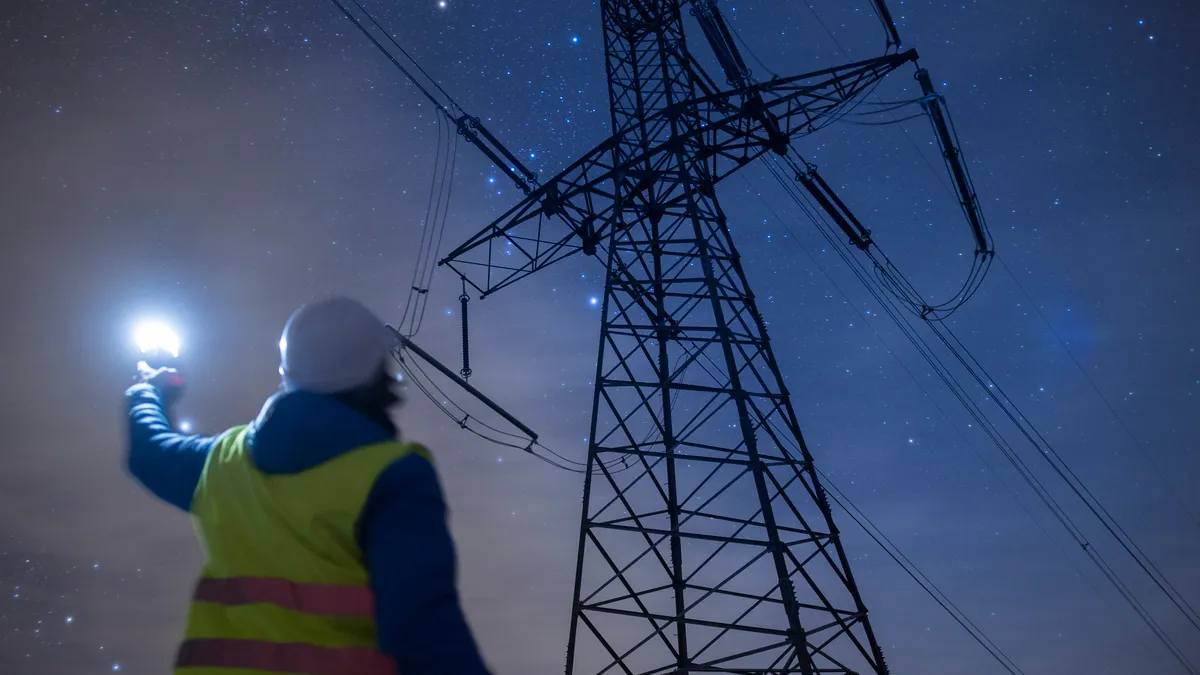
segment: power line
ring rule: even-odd
[[[436,269],[436,261],[440,253],[447,222],[457,156],[457,134],[449,150],[449,161],[443,164],[443,172],[439,185],[433,218],[435,223],[434,230],[431,234],[428,248],[422,250],[418,270],[423,266],[422,287],[425,291],[420,294],[423,299],[420,306],[420,310],[413,323],[409,337],[415,336],[421,329],[428,305],[428,291],[431,287],[433,275]]]
[[[407,58],[421,75],[445,97],[446,101],[460,113],[466,112],[441,85],[423,69],[421,65],[405,50],[389,31],[387,31],[361,3],[360,0],[350,0],[354,5],[363,13],[378,30],[386,35],[390,43]],[[423,90],[424,94],[432,100],[432,96]],[[415,80],[410,75],[409,80]]]
[[[888,110],[889,115],[894,123],[900,128],[906,138],[949,195],[954,196],[952,188],[946,183],[944,178],[934,169],[932,164],[908,132]],[[833,32],[829,28],[820,17],[819,13],[813,8],[809,1],[805,0],[805,4],[818,23],[833,41],[843,56],[849,60],[849,54]],[[877,95],[875,100],[879,101]]]
[[[533,450],[534,446],[549,450],[542,444],[524,437],[498,429],[472,416],[443,392],[419,364],[417,359],[401,359],[401,363],[410,375],[409,379],[427,399],[461,428],[492,444],[525,452],[556,468],[575,473],[582,473],[583,469],[562,464]],[[516,440],[497,438],[471,426],[471,421],[493,433],[509,437]],[[580,464],[551,451],[555,456],[567,462]],[[448,406],[452,406],[458,410],[460,414],[456,415]]]
[[[820,266],[811,252],[807,249],[781,216],[777,213],[763,199],[763,202],[772,213],[780,224],[790,236],[791,240],[799,247],[821,272],[848,304],[852,307],[863,323],[867,325],[872,331],[880,342],[923,393],[927,399],[929,399],[945,420],[952,426],[967,445],[992,472],[1013,498],[1016,503],[1021,507],[1035,525],[1051,543],[1055,543],[1055,541],[1040,523],[1020,500],[1012,489],[1004,479],[994,468],[988,460],[976,449],[974,445],[957,426],[950,419],[949,415],[924,387],[916,376],[891,348],[866,317],[862,315],[850,300],[848,296],[841,288],[839,284],[829,275],[827,270]],[[965,629],[970,633],[971,629],[964,625],[962,619],[947,607],[930,589],[926,588],[922,582],[914,577],[926,592],[931,594],[938,603],[946,611]],[[987,645],[982,642],[980,644],[986,648],[993,657],[997,659],[1006,669],[1010,667],[1004,660],[999,658]],[[897,325],[905,332],[903,327],[899,323],[900,316],[894,314],[892,318],[897,321]],[[881,306],[884,307],[885,312],[889,312],[889,308],[882,301],[882,299],[877,298]],[[979,641],[981,636],[990,643],[990,639],[987,639],[981,632],[979,637],[972,633],[973,638]],[[894,550],[902,556],[903,554],[895,544],[889,541]],[[877,539],[876,541],[892,556],[892,552]],[[753,190],[758,197],[762,200],[762,195],[757,190]],[[874,538],[874,535],[864,526],[865,531]],[[1075,566],[1074,562],[1064,557],[1072,566]],[[897,563],[903,567],[905,565],[898,560]],[[911,575],[913,573],[906,568],[906,571]],[[1082,573],[1076,566],[1076,571],[1079,571],[1082,577]],[[753,188],[747,180],[747,185]],[[854,518],[853,513],[850,517]],[[1096,591],[1093,585],[1093,591]],[[859,526],[863,526],[861,522]],[[865,513],[863,516],[866,519]]]
[[[833,248],[914,345],[956,397],[966,408],[1027,483],[1093,561],[1122,597],[1126,599],[1156,636],[1189,673],[1196,673],[1181,651],[1089,542],[1080,529],[1006,442],[986,416],[969,397],[921,337],[900,323],[907,325],[907,319],[893,312],[886,295],[880,295],[870,275],[848,255],[828,224],[806,205],[804,198],[781,174],[773,163],[767,163],[768,168],[785,192],[810,219]],[[1181,603],[1168,589],[1175,590],[1165,579],[1161,581],[1150,571],[1156,567],[1143,563],[1133,551],[1142,552],[1135,546],[1127,545],[1083,496],[1079,496],[1125,549],[1173,602],[1187,615],[1182,605],[1191,608],[1185,601]],[[990,388],[987,382],[972,368],[959,351],[941,335],[938,322],[925,321],[951,352],[986,391]],[[1047,455],[1024,427],[1005,406],[1001,405],[1002,410],[1043,456]],[[891,273],[872,257],[877,272],[884,276]],[[893,280],[898,287],[903,285]],[[992,395],[992,400],[1001,401]]]
[[[1107,531],[1119,542],[1122,547],[1154,582],[1158,587],[1185,616],[1193,626],[1200,630],[1199,617],[1195,610],[1128,535],[1111,516],[1108,512],[1082,484],[1077,477],[1053,450],[1037,430],[1030,425],[1047,450],[1039,453],[1049,461],[1054,469],[1093,514],[1104,526]],[[868,254],[884,282],[884,288],[891,287],[894,295],[903,301],[907,302],[915,308],[920,308],[920,315],[944,342],[945,338],[938,332],[938,328],[930,321],[931,310],[942,309],[953,301],[949,301],[941,306],[931,306],[924,302],[916,290],[885,255],[880,253],[887,264],[881,264],[868,250]],[[992,257],[984,256],[984,263],[979,265],[979,255],[966,283],[955,297],[960,299],[947,311],[951,312],[964,304],[980,287]],[[1037,449],[1038,443],[1029,434],[1014,415],[1002,406],[1002,410]],[[846,53],[843,47],[809,3],[805,0],[805,4],[844,54]],[[985,390],[989,387],[965,362],[963,364]],[[786,160],[798,175],[801,171],[790,156]],[[946,344],[961,362],[963,357],[949,344]],[[1061,469],[1051,459],[1051,455],[1063,465]],[[971,359],[982,372],[982,367],[972,355]],[[970,186],[968,177],[968,188],[973,195],[973,187]],[[1017,411],[1017,418],[1027,419]],[[958,341],[959,346],[965,350],[965,345]],[[953,143],[958,144],[956,135]],[[943,316],[935,318],[946,318]]]
[[[973,228],[977,227],[978,247],[966,279],[960,289],[946,301],[934,304],[926,303],[885,255],[886,264],[904,284],[897,284],[889,277],[888,283],[896,297],[909,305],[911,310],[926,320],[944,320],[968,302],[981,286],[990,268],[994,256],[989,242],[990,234],[982,214],[975,205],[975,191],[969,175],[965,171],[955,172],[957,158],[952,162],[952,155],[961,154],[957,148],[961,147],[948,107],[939,104],[940,95],[931,91],[924,97],[910,101],[884,102],[875,91],[879,83],[875,83],[857,103],[838,115],[832,116],[825,125],[840,121],[867,126],[895,125],[899,127],[919,155],[950,195],[956,199]],[[966,191],[961,200],[936,171],[901,123],[921,116],[929,118],[937,136],[939,120],[943,122],[944,136],[938,136],[939,142],[950,146],[943,148],[943,159],[951,174],[961,177],[960,186]],[[891,118],[890,122],[874,123],[848,120],[849,117],[863,115],[855,112],[871,96],[882,109],[872,112],[884,112]],[[878,0],[874,5],[874,11],[889,34],[888,46],[899,43],[899,35],[886,19],[890,14],[882,0]],[[806,6],[846,59],[851,58],[844,47],[808,0],[803,0]],[[898,120],[891,112],[912,103],[920,103],[925,109],[922,113]],[[783,156],[797,176],[815,174],[815,168],[806,160],[802,160],[804,167],[799,167],[791,154]],[[739,32],[733,28],[734,37],[742,42]],[[945,120],[935,119],[935,114],[944,115]],[[924,71],[917,70],[918,80]],[[906,284],[911,293],[903,291]]]
[[[869,234],[861,246],[881,273],[880,280],[882,287],[907,306],[912,313],[926,321],[943,321],[968,302],[980,289],[994,258],[990,251],[981,252],[977,251],[972,260],[972,265],[961,287],[946,301],[934,304],[927,303],[916,289],[891,261],[876,245],[872,253]],[[816,167],[801,157],[802,167],[792,155],[786,155],[783,159],[791,169],[796,178],[805,182],[810,191],[817,188],[813,178],[825,185],[816,172]],[[841,201],[833,194],[833,199],[848,213]],[[883,258],[884,263],[880,264],[874,255]]]
[[[824,276],[864,325],[868,327],[879,342],[949,425],[999,482],[1008,494],[1051,545],[1055,546],[1058,553],[1074,570],[1098,599],[1111,605],[1111,600],[1101,595],[1098,588],[1073,559],[1066,555],[1058,541],[1033,514],[989,459],[985,457],[908,366],[891,347],[869,319],[858,308],[841,286],[817,260],[815,255],[807,248],[787,223],[763,197],[761,193],[743,175],[743,180],[814,266]],[[868,285],[868,289],[901,330],[912,342],[915,338],[907,335],[909,327],[898,320],[903,316],[893,313]],[[919,346],[918,350],[928,360],[937,356],[928,356]],[[935,365],[935,370],[941,376],[941,372]],[[980,418],[975,416],[976,422],[980,424]]]
[[[413,268],[413,273],[407,298],[399,324],[402,329],[408,321],[410,312],[415,309],[414,304],[420,301],[420,297],[428,294],[428,287],[422,283],[423,271],[423,261],[428,240],[432,231],[436,226],[436,220],[434,216],[434,199],[439,177],[443,149],[448,146],[444,145],[442,136],[444,123],[443,118],[439,117],[436,119],[437,133],[437,142],[435,146],[434,169],[431,173],[431,182],[425,215],[422,221],[422,229],[417,258]],[[410,328],[406,334],[410,336],[416,332]]]
[[[952,330],[944,326],[936,326],[933,331],[945,342],[946,338],[938,332],[943,329],[961,352],[947,344],[958,359],[963,362],[963,355],[975,366],[974,371],[964,362],[978,383],[983,385],[986,380],[1011,406],[1012,412],[1002,407],[1006,415],[1021,431],[1034,447],[1040,449],[1040,454],[1111,535],[1198,631],[1200,631],[1200,616],[1197,612],[1138,545],[1049,443],[1042,434],[1024,415],[1002,388],[988,373]],[[993,400],[1000,402],[1000,398],[993,396]]]
[[[1012,280],[1022,294],[1045,324],[1069,358],[1107,408],[1112,416],[1165,485],[1179,504],[1197,526],[1200,527],[1200,518],[1186,503],[1170,481],[1165,476],[1151,456],[1118,413],[1115,407],[1088,373],[1042,311],[1039,304],[1034,300],[1003,259],[999,259],[1001,266]]]
[[[1153,562],[1120,526],[1111,515],[1070,469],[1061,458],[1045,440],[1043,436],[1036,430],[1018,410],[1015,416],[1002,406],[1003,411],[1033,445],[1038,448],[1038,442],[1033,439],[1017,419],[1025,420],[1046,450],[1039,452],[1050,463],[1052,467],[1068,485],[1098,520],[1100,520],[1104,527],[1118,542],[1121,546],[1135,561],[1140,568],[1152,579],[1155,584],[1185,616],[1194,627],[1200,630],[1199,616],[1196,611],[1161,572]],[[912,304],[911,299],[920,297],[914,288],[887,257],[881,253],[887,265],[881,265],[872,255],[872,260],[883,279],[891,282],[884,287],[890,286],[898,298],[905,299]],[[1190,511],[1163,476],[1144,449],[1116,413],[1115,409],[1083,369],[1055,331],[1056,337],[1080,370],[1108,407],[1110,411],[1133,441],[1143,455],[1162,479],[1188,513],[1196,520],[1195,514]],[[842,53],[846,54],[845,50],[837,39],[806,0],[806,4],[817,20],[835,42]],[[927,313],[923,311],[921,315],[944,343],[946,338],[940,334],[937,327],[930,322]],[[987,389],[987,383],[964,362],[963,365],[967,367],[980,385]],[[986,376],[986,372],[975,358],[971,356],[971,360],[978,369],[990,380],[990,376]],[[948,328],[946,330],[954,339],[958,346],[965,351],[965,347]],[[947,342],[946,345],[961,361],[963,357]],[[963,295],[962,302],[966,301],[978,288],[977,286],[967,294]],[[1025,292],[1010,270],[1006,269],[1023,293]],[[979,273],[978,283],[982,283],[982,276],[986,269]],[[1031,300],[1044,322],[1045,317]],[[1009,403],[1016,409],[1015,404],[1009,398]],[[952,191],[943,183],[948,192]],[[1058,464],[1055,463],[1054,459],[1058,459]],[[1000,385],[994,385],[998,390]],[[954,142],[958,143],[956,136]],[[1047,326],[1051,325],[1046,320]],[[793,162],[792,167],[796,168]],[[925,304],[922,300],[920,304]],[[922,158],[925,154],[921,153]]]
[[[557,452],[535,439],[500,429],[471,414],[437,385],[433,378],[420,364],[418,359],[405,359],[402,355],[408,348],[401,346],[395,358],[409,375],[409,379],[432,404],[462,429],[488,442],[498,446],[522,451],[556,468],[574,473],[583,473],[587,464],[569,458]],[[611,470],[614,475],[630,468],[624,457],[604,464],[606,469],[621,463],[621,468]],[[534,448],[539,448],[557,459],[552,459],[541,454]]]
[[[527,195],[531,193],[538,182],[537,174],[529,169],[488,130],[479,118],[470,115],[429,75],[403,46],[356,0],[349,0],[390,43],[424,78],[424,83],[374,36],[368,28],[339,0],[329,0],[397,69],[403,73],[434,106],[436,110],[454,124],[458,132],[478,149],[501,171],[512,179],[515,185]],[[430,86],[446,98],[444,102],[430,91]]]
[[[840,489],[836,487],[824,472],[820,472],[829,490],[829,495],[872,540],[897,564],[948,614],[1007,671],[1014,675],[1023,674],[1023,672],[1002,649],[998,646],[917,567]]]
[[[454,115],[430,92],[428,88],[385,47],[375,37],[358,18],[353,15],[340,0],[329,0],[346,18],[350,20],[367,39],[396,67],[404,74],[433,105],[440,112],[450,120],[455,121]],[[440,86],[430,78],[414,59],[398,43],[389,33],[380,29],[387,38],[426,78],[435,87],[444,93]],[[372,23],[378,26],[373,17],[355,0],[350,0]],[[457,108],[462,109],[447,95],[447,103]]]

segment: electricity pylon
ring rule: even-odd
[[[719,87],[687,51],[678,0],[601,0],[613,135],[561,173],[531,188],[523,201],[443,259],[484,297],[568,256],[582,253],[603,259],[607,267],[566,673],[887,673],[885,665],[754,298],[715,189],[719,182],[765,152],[785,154],[792,139],[818,130],[885,75],[917,57],[908,51],[793,77],[753,84],[713,0],[693,2],[693,9],[731,87]]]

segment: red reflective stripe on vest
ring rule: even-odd
[[[395,675],[395,668],[391,659],[380,652],[365,647],[332,648],[300,643],[278,643],[250,640],[228,639],[194,639],[184,642],[179,652],[176,667],[236,668],[302,675]]]
[[[372,591],[367,587],[295,583],[287,579],[271,578],[237,577],[222,579],[205,578],[200,581],[194,593],[194,600],[229,605],[267,603],[308,614],[319,615],[373,617],[374,599]]]

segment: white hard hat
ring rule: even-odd
[[[286,391],[301,390],[323,395],[348,391],[369,383],[384,366],[395,341],[394,335],[375,314],[359,302],[345,297],[334,297],[302,306],[293,313],[286,324],[279,344],[281,360],[279,371]]]

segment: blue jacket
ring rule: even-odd
[[[380,475],[372,489],[360,519],[358,536],[376,599],[376,614],[381,650],[393,658],[403,675],[486,675],[487,671],[461,609],[456,589],[456,560],[441,489],[433,466],[421,456],[411,455],[393,463]],[[248,445],[257,468],[268,474],[296,474],[364,445],[392,440],[391,432],[329,397],[295,391],[270,399],[253,426]],[[183,435],[172,431],[159,391],[146,383],[127,390],[130,442],[127,463],[131,474],[157,497],[187,512],[216,436]]]

